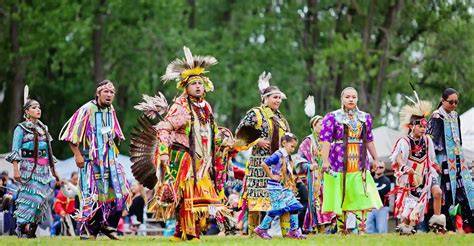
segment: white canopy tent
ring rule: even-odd
[[[13,169],[12,164],[6,161],[5,158],[7,154],[0,154],[0,172],[7,171],[11,177],[13,174]]]
[[[56,168],[58,173],[61,178],[64,178],[69,179],[72,172],[74,171],[78,171],[78,169],[75,163],[74,157],[72,157],[65,160],[58,161],[57,165],[56,163]],[[117,161],[122,164],[125,173],[125,177],[130,181],[135,180],[132,173],[131,168],[132,162],[131,164],[130,158],[131,157],[127,156],[119,154],[117,158]]]
[[[386,126],[382,126],[372,130],[374,138],[374,141],[378,156],[379,156],[379,160],[384,162],[387,167],[390,166],[390,162],[389,158],[391,154],[395,144],[398,139],[404,135],[401,131],[395,130]]]
[[[461,132],[463,144],[463,151],[466,161],[470,162],[474,161],[474,107],[473,107],[461,115],[460,114],[461,128]]]
[[[58,160],[58,163],[56,163],[56,169],[58,173],[61,178],[69,179],[72,172],[79,170],[76,165],[73,157],[65,160]],[[122,164],[125,173],[128,180],[135,180],[131,171],[131,164],[130,157],[124,155],[118,154],[118,162]],[[0,171],[7,171],[12,178],[13,172],[13,168],[11,163],[9,163],[5,160],[6,154],[0,154]]]

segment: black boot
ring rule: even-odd
[[[108,237],[113,240],[119,240],[119,238],[117,234],[117,229],[103,225],[100,229],[101,232]]]
[[[27,238],[36,238],[36,232],[38,225],[39,224],[33,223],[29,225],[28,234],[27,233]]]
[[[27,236],[27,232],[26,228],[27,224],[20,224],[18,225],[17,226],[17,227],[15,231],[19,239],[20,238],[26,238]]]

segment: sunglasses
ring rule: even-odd
[[[458,105],[459,101],[457,100],[443,100],[449,103],[450,105],[454,105],[454,104]]]
[[[380,167],[376,167],[379,169],[384,169],[386,167],[378,166]]]

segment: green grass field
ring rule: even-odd
[[[361,236],[353,235],[346,236],[332,235],[312,235],[306,240],[299,240],[280,238],[275,238],[270,241],[242,236],[233,236],[223,237],[213,236],[203,237],[200,242],[188,242],[187,244],[197,245],[201,244],[206,245],[219,245],[223,246],[232,245],[325,245],[333,246],[338,245],[365,245],[369,246],[388,245],[394,245],[399,246],[403,245],[446,246],[469,245],[474,245],[474,234],[462,235],[455,234],[451,235],[436,235],[431,233],[425,234],[419,234],[412,236],[400,236],[396,234],[376,235],[365,235]],[[0,237],[0,245],[10,246],[11,245],[45,245],[50,246],[59,245],[63,246],[70,245],[141,245],[182,245],[185,243],[178,243],[170,242],[168,237],[124,237],[119,241],[112,241],[104,237],[100,237],[95,241],[80,241],[78,237],[56,237],[52,238],[44,237],[36,239],[19,239],[15,237]]]

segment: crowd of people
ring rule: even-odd
[[[450,87],[444,91],[437,109],[433,112],[430,102],[419,100],[416,90],[400,113],[401,128],[407,133],[396,142],[391,158],[396,186],[384,174],[386,165],[379,161],[372,132],[373,116],[358,109],[358,94],[356,88],[348,87],[341,91],[341,108],[323,115],[316,115],[313,97],[309,96],[305,103],[305,113],[309,116],[310,133],[300,144],[279,107],[287,95],[276,86],[270,84],[271,74],[264,72],[259,78],[260,104],[248,110],[236,128],[235,138],[230,130],[219,126],[209,102],[205,100],[206,94],[213,91],[214,85],[204,73],[218,61],[212,56],[193,56],[190,50],[184,46],[185,58],[176,60],[169,64],[162,78],[165,82],[175,80],[180,93],[169,107],[164,96],[144,96],[145,101],[136,107],[145,113],[139,120],[141,126],[131,136],[132,169],[137,182],[132,185],[126,179],[121,163],[117,162],[117,143],[125,139],[112,103],[115,96],[115,86],[109,79],[98,83],[94,99],[81,106],[66,123],[60,133],[59,140],[67,142],[74,156],[78,171],[67,181],[57,175],[48,127],[40,121],[41,107],[38,101],[30,98],[26,88],[23,108],[25,120],[14,129],[11,153],[5,159],[13,164],[13,179],[2,177],[3,200],[11,202],[2,208],[11,214],[11,227],[20,238],[34,238],[38,227],[50,216],[55,217],[50,228],[60,225],[62,235],[78,235],[85,240],[93,240],[100,234],[118,240],[124,216],[128,218],[131,232],[136,233],[147,211],[157,220],[168,221],[175,220],[172,241],[199,241],[202,234],[248,234],[272,240],[271,227],[277,227],[282,235],[290,238],[305,239],[307,234],[316,233],[362,234],[369,233],[388,233],[389,195],[395,196],[394,215],[399,221],[396,231],[402,234],[413,234],[426,227],[440,234],[448,231],[471,232],[474,212],[474,191],[469,166],[462,154],[459,116],[455,110],[459,102],[459,93]],[[243,149],[251,152],[243,179],[236,183],[231,159]],[[151,191],[147,196],[143,184]]]

